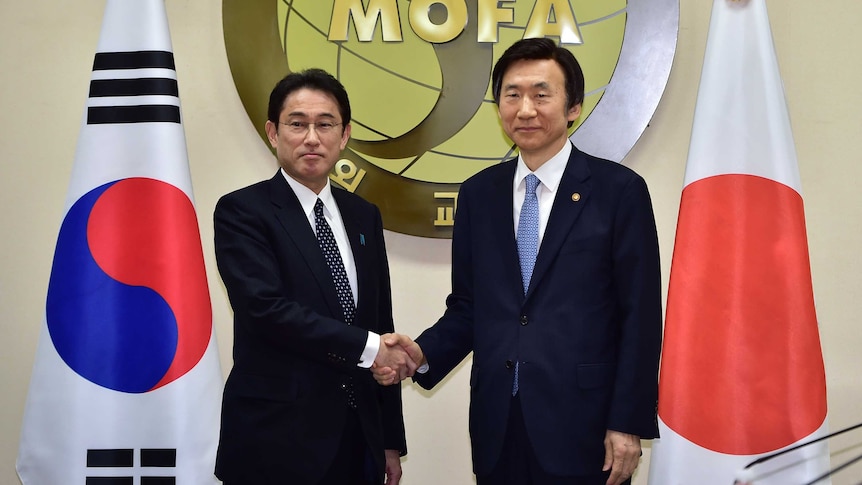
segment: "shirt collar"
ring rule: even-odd
[[[531,173],[535,174],[542,186],[551,192],[556,192],[560,182],[572,150],[572,143],[567,141],[559,152],[533,172],[527,167],[520,154],[519,155],[514,179],[515,187],[520,187],[527,175]]]
[[[318,198],[324,203],[324,212],[332,213],[331,207],[334,207],[335,202],[332,194],[331,187],[328,177],[325,185],[319,194],[316,194],[310,189],[293,178],[282,168],[280,170],[285,179],[293,190],[305,214],[313,219],[313,210]]]

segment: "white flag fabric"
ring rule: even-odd
[[[825,375],[815,312],[800,181],[791,127],[764,0],[714,0],[692,131],[669,284],[658,409],[661,438],[653,443],[648,482],[659,485],[732,485],[736,479],[755,485],[802,485],[828,471],[828,449],[824,442],[802,448],[743,471],[748,463],[767,454],[825,435],[827,413]]]
[[[26,407],[16,468],[24,485],[91,484],[213,484],[222,383],[199,230],[193,199],[172,48],[163,0],[107,1],[62,222],[59,232],[48,289],[46,305]]]

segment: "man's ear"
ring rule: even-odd
[[[567,121],[573,122],[580,116],[582,107],[582,103],[579,103],[569,109],[567,115]]]
[[[351,132],[351,124],[348,123],[348,124],[344,126],[344,130],[343,131],[340,146],[340,150],[344,150],[349,140]]]
[[[267,120],[265,126],[265,131],[268,139],[272,147],[275,148],[277,145],[277,137],[278,135],[277,130],[278,128],[276,124],[271,121]]]

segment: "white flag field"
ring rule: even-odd
[[[788,111],[764,0],[714,0],[688,155],[669,284],[658,409],[661,438],[653,444],[648,482],[663,485],[732,485],[737,480],[754,485],[805,485],[830,471],[826,441],[798,449],[744,470],[754,459],[824,436],[828,432],[825,376],[813,295],[800,177]]]
[[[174,58],[163,0],[107,0],[62,221],[58,236],[24,418],[16,468],[24,485],[87,484],[216,484],[213,472],[218,436],[222,379],[212,321],[212,313],[183,130]]]

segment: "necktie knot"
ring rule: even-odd
[[[539,184],[539,180],[537,176],[531,173],[527,175],[525,179],[526,187],[526,191],[527,195],[535,194],[537,188]]]
[[[323,217],[323,208],[324,206],[322,200],[318,198],[313,208],[315,215],[316,218],[320,218]]]

